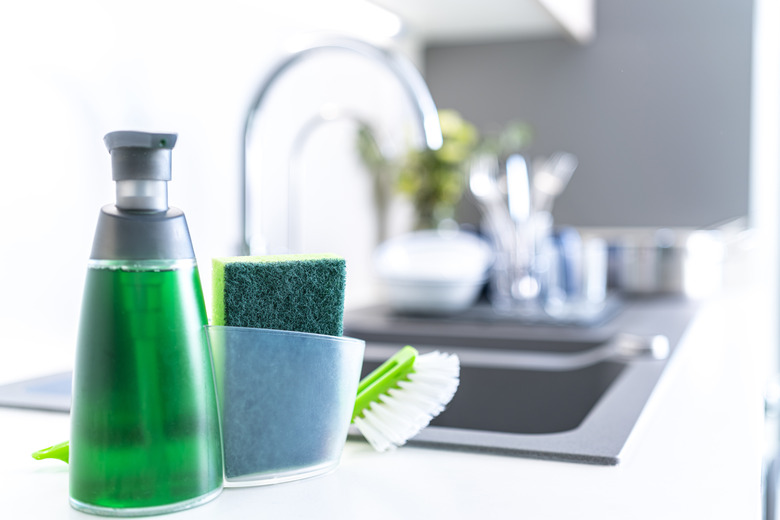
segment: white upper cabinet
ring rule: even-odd
[[[431,43],[444,43],[511,38],[537,38],[565,36],[583,45],[595,37],[595,0],[370,0],[371,2],[396,14],[402,18],[405,29],[410,35]]]

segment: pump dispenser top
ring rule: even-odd
[[[167,189],[167,182],[171,180],[171,163],[172,149],[176,143],[177,135],[128,131],[118,131],[105,135],[104,141],[111,155],[112,167],[112,177],[116,184],[116,205],[118,209],[134,211],[164,211],[168,210]]]
[[[90,258],[94,260],[174,260],[195,258],[185,217],[181,210],[168,206],[168,183],[171,179],[172,161],[172,151],[177,139],[177,134],[139,132],[135,131],[115,131],[104,136],[104,142],[111,156],[112,177],[116,184],[116,203],[102,207],[96,231]]]

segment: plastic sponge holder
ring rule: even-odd
[[[337,467],[346,440],[361,371],[365,341],[353,338],[278,330],[222,326],[207,326],[206,330],[213,358],[222,429],[225,469],[225,487],[237,487],[274,484],[307,478],[329,472]]]

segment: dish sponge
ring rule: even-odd
[[[286,330],[338,336],[343,335],[344,294],[346,279],[346,263],[344,258],[334,255],[289,254],[283,255],[226,257],[212,259],[213,307],[212,321],[214,325],[221,325]]]

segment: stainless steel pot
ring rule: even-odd
[[[690,296],[700,296],[717,289],[721,285],[722,267],[726,250],[720,231],[686,228],[590,228],[581,230],[582,236],[597,236],[606,240],[609,245],[609,268],[608,283],[610,287],[626,294],[684,294]]]

